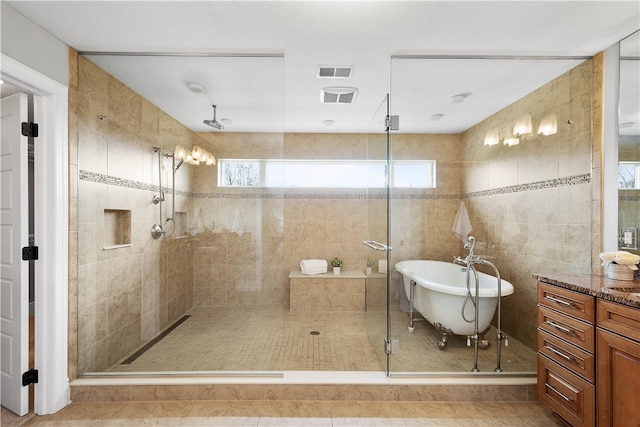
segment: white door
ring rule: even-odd
[[[21,123],[28,121],[28,100],[26,94],[16,94],[1,100],[1,108],[0,195],[1,202],[0,219],[0,250],[1,262],[0,281],[1,359],[0,363],[1,383],[1,398],[2,406],[21,416],[28,413],[28,387],[22,387],[22,374],[28,370],[28,261],[23,261],[21,253],[23,247],[28,246],[28,138],[21,135]]]

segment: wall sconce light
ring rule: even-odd
[[[547,136],[552,135],[557,133],[557,114],[547,114],[541,121],[538,128],[538,134],[543,134],[541,135]]]
[[[498,129],[495,129],[488,131],[485,136],[484,143],[485,146],[492,146],[498,144],[500,141],[499,133]]]
[[[509,137],[504,139],[504,145],[506,145],[510,147],[519,144],[519,138],[515,137]]]
[[[180,145],[176,145],[174,152],[175,159],[184,161],[186,163],[193,165],[205,164],[206,165],[215,165],[216,161],[215,156],[207,151],[196,145],[194,145],[191,151],[187,151],[184,147]]]
[[[532,119],[530,114],[524,114],[517,119],[514,126],[514,136],[518,136],[530,134],[532,133]]]

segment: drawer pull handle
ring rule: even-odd
[[[553,347],[549,346],[546,345],[545,348],[553,353],[566,360],[570,362],[575,363],[575,358],[564,353],[558,350]]]
[[[573,303],[547,295],[546,297],[545,295],[545,299],[549,300],[555,303],[563,305],[568,307],[572,307],[573,305]]]
[[[545,323],[559,330],[568,334],[574,334],[574,330],[561,326],[551,321],[547,320]]]
[[[548,383],[545,382],[545,386],[547,387],[567,402],[572,402],[574,399],[568,397],[563,394],[554,387]]]

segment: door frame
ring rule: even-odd
[[[39,372],[39,382],[35,384],[34,401],[34,412],[41,415],[55,413],[70,403],[70,388],[68,374],[68,281],[69,247],[68,242],[69,222],[68,107],[68,91],[67,87],[3,54],[0,61],[3,78],[34,94],[34,121],[39,124],[39,134],[34,146],[34,185],[35,245],[39,247],[39,258],[35,265],[35,367]]]

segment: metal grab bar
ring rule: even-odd
[[[393,248],[382,243],[375,241],[369,240],[365,240],[367,241],[363,241],[363,244],[377,251],[391,251],[394,249]]]

